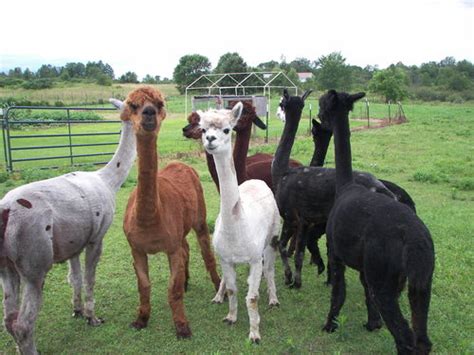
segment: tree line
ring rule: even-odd
[[[182,56],[174,71],[173,78],[179,91],[183,93],[188,85],[204,74],[217,73],[234,73],[254,71],[283,71],[296,84],[305,90],[310,88],[322,90],[334,89],[348,91],[360,90],[373,92],[380,95],[387,101],[396,101],[409,98],[427,101],[445,101],[462,102],[468,100],[474,100],[474,65],[466,60],[457,61],[452,57],[448,57],[438,62],[431,61],[420,65],[407,66],[401,62],[391,65],[385,69],[380,69],[376,66],[367,65],[364,68],[346,63],[346,58],[339,52],[335,52],[321,56],[314,61],[307,58],[297,58],[288,63],[283,55],[278,62],[274,60],[260,63],[255,67],[249,66],[239,54],[234,52],[225,54],[221,56],[216,67],[212,69],[211,64],[208,58],[199,54],[193,54]],[[298,73],[311,73],[312,77],[303,82],[299,80]]]
[[[339,52],[330,53],[313,60],[301,57],[288,62],[283,55],[279,61],[273,60],[263,62],[254,67],[248,65],[237,52],[230,52],[222,55],[214,69],[206,56],[198,54],[190,54],[182,56],[174,70],[172,79],[164,78],[158,75],[145,75],[140,82],[148,84],[175,83],[180,93],[184,93],[186,87],[203,74],[218,73],[240,73],[252,71],[282,71],[297,85],[303,89],[312,88],[322,90],[332,89],[350,91],[361,90],[374,92],[389,100],[395,101],[407,98],[429,101],[444,101],[461,102],[474,99],[474,65],[468,60],[457,61],[452,57],[447,57],[438,62],[432,61],[419,65],[408,66],[400,62],[383,69],[370,65],[363,67],[348,64],[345,57]],[[10,86],[31,89],[40,89],[52,87],[56,81],[73,82],[91,82],[107,86],[114,82],[125,83],[139,83],[137,73],[130,71],[116,78],[112,65],[99,61],[83,63],[77,62],[68,63],[63,66],[43,65],[35,72],[27,68],[23,70],[19,67],[0,73],[0,87]],[[311,73],[312,77],[300,82],[298,73]],[[220,85],[234,85],[230,79],[225,79]],[[246,84],[252,84],[252,79]]]

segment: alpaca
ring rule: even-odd
[[[272,191],[262,180],[246,180],[239,187],[231,150],[231,129],[236,126],[243,108],[242,104],[238,103],[230,110],[211,110],[204,112],[198,112],[202,131],[202,140],[206,151],[213,155],[218,176],[221,196],[220,201],[220,211],[215,224],[215,231],[213,237],[213,245],[220,258],[223,276],[220,287],[213,301],[219,303],[223,301],[225,290],[229,299],[229,312],[224,321],[230,324],[236,323],[237,317],[237,290],[235,264],[245,263],[250,265],[250,273],[248,279],[249,289],[247,294],[246,301],[250,323],[249,339],[257,344],[261,339],[259,329],[260,318],[258,310],[259,287],[262,274],[262,269],[267,281],[270,306],[275,306],[279,304],[274,279],[274,263],[276,255],[276,251],[274,242],[278,236],[280,225],[280,219],[278,209]]]
[[[131,123],[123,120],[119,145],[110,162],[104,167],[94,172],[74,172],[50,179],[36,182],[21,186],[7,193],[0,202],[1,217],[0,238],[0,276],[3,286],[4,323],[7,330],[14,338],[20,352],[24,354],[37,354],[34,338],[34,328],[36,319],[42,303],[42,290],[46,275],[55,263],[69,261],[69,281],[73,289],[73,317],[86,317],[89,325],[98,326],[104,321],[95,315],[93,294],[96,268],[102,249],[102,240],[112,222],[115,209],[115,195],[127,177],[136,156],[135,140]],[[81,294],[83,283],[79,256],[85,248],[85,302],[83,305]],[[24,283],[21,307],[19,303],[20,290],[20,283]]]
[[[239,185],[243,182],[250,179],[256,179],[263,180],[272,190],[273,186],[271,178],[271,164],[273,159],[273,155],[265,153],[258,153],[251,156],[247,156],[251,135],[252,123],[262,129],[266,129],[266,126],[257,115],[253,106],[247,102],[243,102],[243,109],[241,117],[234,128],[236,132],[236,136],[233,154],[238,183]],[[186,138],[197,139],[201,139],[202,133],[199,124],[200,116],[194,112],[188,116],[188,124],[183,129],[183,134]],[[215,165],[213,155],[206,152],[206,160],[210,174],[218,190],[219,190],[219,184]],[[294,160],[290,160],[290,167],[302,166],[300,162]],[[231,107],[237,103],[231,102]]]
[[[202,187],[197,174],[193,168],[179,162],[172,162],[158,172],[157,136],[166,114],[164,108],[164,100],[161,92],[150,87],[141,87],[131,92],[126,99],[121,116],[123,120],[132,122],[137,141],[138,163],[138,185],[130,195],[124,218],[123,228],[130,245],[137,279],[140,302],[137,318],[130,325],[136,329],[141,329],[147,326],[151,311],[150,298],[151,287],[148,270],[148,254],[167,253],[171,275],[168,288],[168,297],[178,338],[189,338],[192,334],[185,313],[183,297],[187,277],[186,273],[188,260],[188,245],[185,238],[191,229],[195,230],[204,261],[216,290],[221,282],[216,270],[216,263],[210,247],[210,240],[206,217],[206,210]]]
[[[285,116],[285,127],[276,152],[272,167],[272,175],[276,200],[282,217],[285,222],[279,242],[279,248],[285,271],[285,283],[296,288],[301,288],[301,273],[304,256],[304,250],[308,240],[313,235],[317,236],[324,233],[328,216],[333,204],[335,195],[335,170],[321,167],[304,167],[290,168],[288,163],[305,100],[311,91],[305,92],[302,97],[290,96],[285,88],[280,106]],[[356,181],[373,190],[387,195],[394,199],[393,194],[371,174],[356,172],[355,177]],[[297,242],[295,260],[295,273],[294,277],[288,262],[288,253],[286,249],[292,230],[297,230]]]
[[[381,327],[380,315],[394,338],[398,354],[429,353],[432,345],[427,333],[427,321],[434,264],[434,246],[428,229],[417,215],[406,205],[386,196],[374,193],[354,180],[352,172],[350,137],[348,114],[353,107],[353,103],[366,95],[362,93],[351,95],[331,90],[320,98],[320,116],[323,123],[333,128],[334,136],[336,171],[336,189],[337,197],[327,223],[327,234],[329,249],[329,261],[332,273],[332,287],[331,306],[323,331],[332,332],[337,328],[336,320],[345,299],[345,285],[344,274],[346,265],[360,272],[360,281],[364,285],[368,315],[368,321],[365,326],[370,331]],[[408,295],[412,316],[413,332],[399,309],[398,298],[408,278]]]

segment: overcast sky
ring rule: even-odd
[[[215,68],[220,56],[227,52],[238,52],[248,64],[254,66],[264,61],[279,60],[284,56],[288,63],[299,56],[312,60],[335,51],[340,51],[348,64],[363,66],[378,65],[380,69],[400,61],[408,65],[418,65],[431,60],[438,61],[449,56],[474,62],[474,0],[366,0],[352,1],[330,0],[295,0],[291,1],[243,0],[234,1],[128,0],[82,0],[78,1],[34,0],[5,0],[0,6],[0,72],[18,66],[35,70],[42,64],[63,65],[68,62],[104,61],[113,67],[117,77],[127,71],[134,71],[141,77],[148,74],[170,77],[181,56],[196,53],[207,56]]]

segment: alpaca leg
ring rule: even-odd
[[[150,304],[150,296],[151,286],[149,277],[148,258],[147,254],[138,251],[132,248],[132,254],[134,261],[134,267],[136,275],[139,294],[140,302],[138,309],[137,319],[129,325],[138,330],[146,327],[150,316],[151,307]]]
[[[326,235],[326,240],[327,258],[328,261],[327,266],[327,278],[325,283],[327,286],[331,285],[331,277],[332,273],[330,268],[331,266],[329,261],[330,259],[330,249],[328,240]]]
[[[387,327],[394,338],[397,348],[398,354],[412,354],[415,349],[415,344],[414,335],[402,314],[399,307],[396,290],[385,287],[385,289],[373,289],[374,299],[377,306]],[[385,285],[388,285],[390,281],[397,281],[394,279],[386,281]]]
[[[235,269],[233,264],[229,263],[221,262],[221,265],[223,274],[223,278],[225,281],[225,285],[226,291],[229,301],[229,311],[227,316],[222,320],[229,324],[234,324],[237,320],[237,306],[238,308],[237,299],[237,291],[236,274]]]
[[[220,304],[223,303],[225,296],[225,281],[223,276],[220,283],[220,284],[215,296],[212,300],[212,303],[216,303]]]
[[[4,323],[5,327],[10,334],[14,336],[13,330],[12,326],[14,321],[16,321],[18,315],[18,311],[20,290],[20,276],[12,265],[6,265],[8,266],[0,270],[0,278],[2,282],[3,288],[3,299],[4,319]]]
[[[408,297],[409,298],[412,316],[412,325],[416,338],[416,350],[418,354],[427,354],[430,352],[432,345],[427,333],[427,322],[431,291],[431,282],[425,289],[418,289],[409,284]]]
[[[216,261],[210,245],[210,237],[208,227],[206,222],[203,222],[200,227],[195,229],[199,245],[201,250],[201,254],[205,263],[206,268],[210,275],[216,291],[218,290],[220,285],[221,281],[216,269]]]
[[[250,265],[250,273],[248,279],[248,283],[249,289],[246,298],[246,302],[250,324],[250,328],[249,337],[250,341],[255,343],[259,343],[261,338],[259,331],[260,315],[259,317],[258,308],[259,288],[261,279],[262,271],[262,261],[255,263]]]
[[[311,263],[317,265],[318,271],[318,275],[322,274],[325,270],[325,266],[323,261],[321,257],[320,251],[318,245],[318,241],[325,232],[325,224],[320,224],[314,226],[309,229],[308,236],[307,247],[311,254]]]
[[[365,277],[364,273],[360,271],[359,277],[362,284],[364,288],[365,294],[365,298],[368,315],[368,322],[364,326],[368,331],[372,331],[376,329],[380,329],[383,323],[382,322],[379,311],[378,311],[370,294]]]
[[[185,282],[184,286],[185,288],[185,292],[187,292],[189,284],[189,276],[190,278],[189,269],[189,259],[190,255],[189,250],[189,245],[186,239],[184,237],[183,241],[183,245],[182,245],[185,255]]]
[[[269,297],[269,306],[278,306],[279,303],[276,292],[276,287],[274,277],[275,273],[274,268],[276,256],[276,252],[274,248],[269,244],[264,251],[264,257],[263,272],[267,282],[268,293]]]
[[[79,255],[69,260],[69,274],[68,276],[69,282],[73,289],[73,297],[72,301],[73,307],[73,317],[77,318],[83,316],[83,310],[81,293],[82,291],[82,276],[80,260]]]
[[[296,288],[301,288],[302,282],[302,278],[301,276],[304,258],[304,255],[307,244],[308,237],[308,233],[311,229],[306,226],[301,226],[298,228],[297,239],[297,243],[295,259],[295,274],[293,282],[289,287]]]
[[[345,278],[344,280],[345,267],[343,263],[339,260],[332,258],[329,262],[331,269],[332,286],[331,303],[330,310],[328,314],[326,323],[322,330],[330,333],[335,331],[338,326],[337,322],[337,318],[345,300]]]
[[[22,354],[38,354],[34,340],[34,328],[36,319],[42,303],[42,288],[44,281],[44,274],[41,278],[32,280],[28,279],[25,279],[25,285],[23,291],[22,301],[18,317],[12,322],[12,330],[20,352]]]
[[[289,241],[290,243],[288,247],[287,254],[288,257],[292,257],[295,251],[296,247],[296,237],[294,234]]]
[[[84,314],[86,318],[89,325],[93,326],[97,326],[101,325],[104,321],[103,319],[96,317],[95,313],[94,288],[95,284],[95,280],[96,268],[99,261],[102,250],[102,240],[101,240],[93,244],[88,244],[86,248],[85,257],[85,273],[84,277],[85,285],[85,295]]]
[[[284,266],[285,282],[286,285],[290,285],[293,280],[291,268],[288,261],[288,252],[286,249],[287,244],[293,232],[292,228],[290,228],[289,224],[285,221],[284,221],[280,238],[278,246],[283,265]]]
[[[185,270],[185,250],[181,248],[172,254],[168,254],[168,258],[170,267],[170,277],[168,289],[168,301],[172,311],[173,320],[174,322],[178,339],[185,338],[190,338],[192,334],[188,321],[185,314],[184,304],[183,300],[184,296]]]

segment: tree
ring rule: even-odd
[[[257,65],[257,69],[263,71],[271,71],[275,68],[279,66],[279,64],[277,61],[273,60],[270,61],[264,62],[263,62]]]
[[[57,67],[55,67],[49,64],[47,65],[43,64],[38,70],[36,74],[37,77],[40,78],[55,78],[59,76],[60,72]]]
[[[332,89],[349,91],[351,86],[351,70],[345,63],[345,59],[340,52],[333,52],[326,56],[321,56],[317,61],[317,65],[319,68],[316,72],[318,85],[320,89],[325,90]]]
[[[79,62],[77,63],[73,62],[69,62],[71,63],[68,63],[62,68],[61,75],[64,78],[84,78],[86,75],[86,68],[84,64]]]
[[[239,73],[247,71],[247,65],[242,57],[238,53],[234,52],[228,52],[221,56],[216,67],[214,71],[216,73]]]
[[[313,72],[314,67],[313,66],[310,60],[306,58],[300,57],[301,58],[297,58],[288,64],[292,68],[294,68],[297,73],[304,72]]]
[[[157,82],[156,77],[154,77],[149,74],[148,74],[142,79],[142,83],[149,84],[157,84]],[[159,79],[159,76],[158,77]]]
[[[392,65],[388,68],[384,70],[381,70],[375,73],[369,84],[369,90],[382,95],[385,97],[386,102],[391,101],[389,100],[396,101],[401,100],[407,96],[406,84],[407,80],[406,76],[403,70]]]
[[[179,91],[182,95],[184,93],[187,86],[198,78],[202,75],[210,73],[211,64],[208,58],[204,56],[197,54],[190,55],[186,55],[180,58],[178,65],[174,68],[173,77]]]
[[[138,78],[136,73],[129,71],[127,72],[121,76],[118,79],[120,83],[139,83]]]

